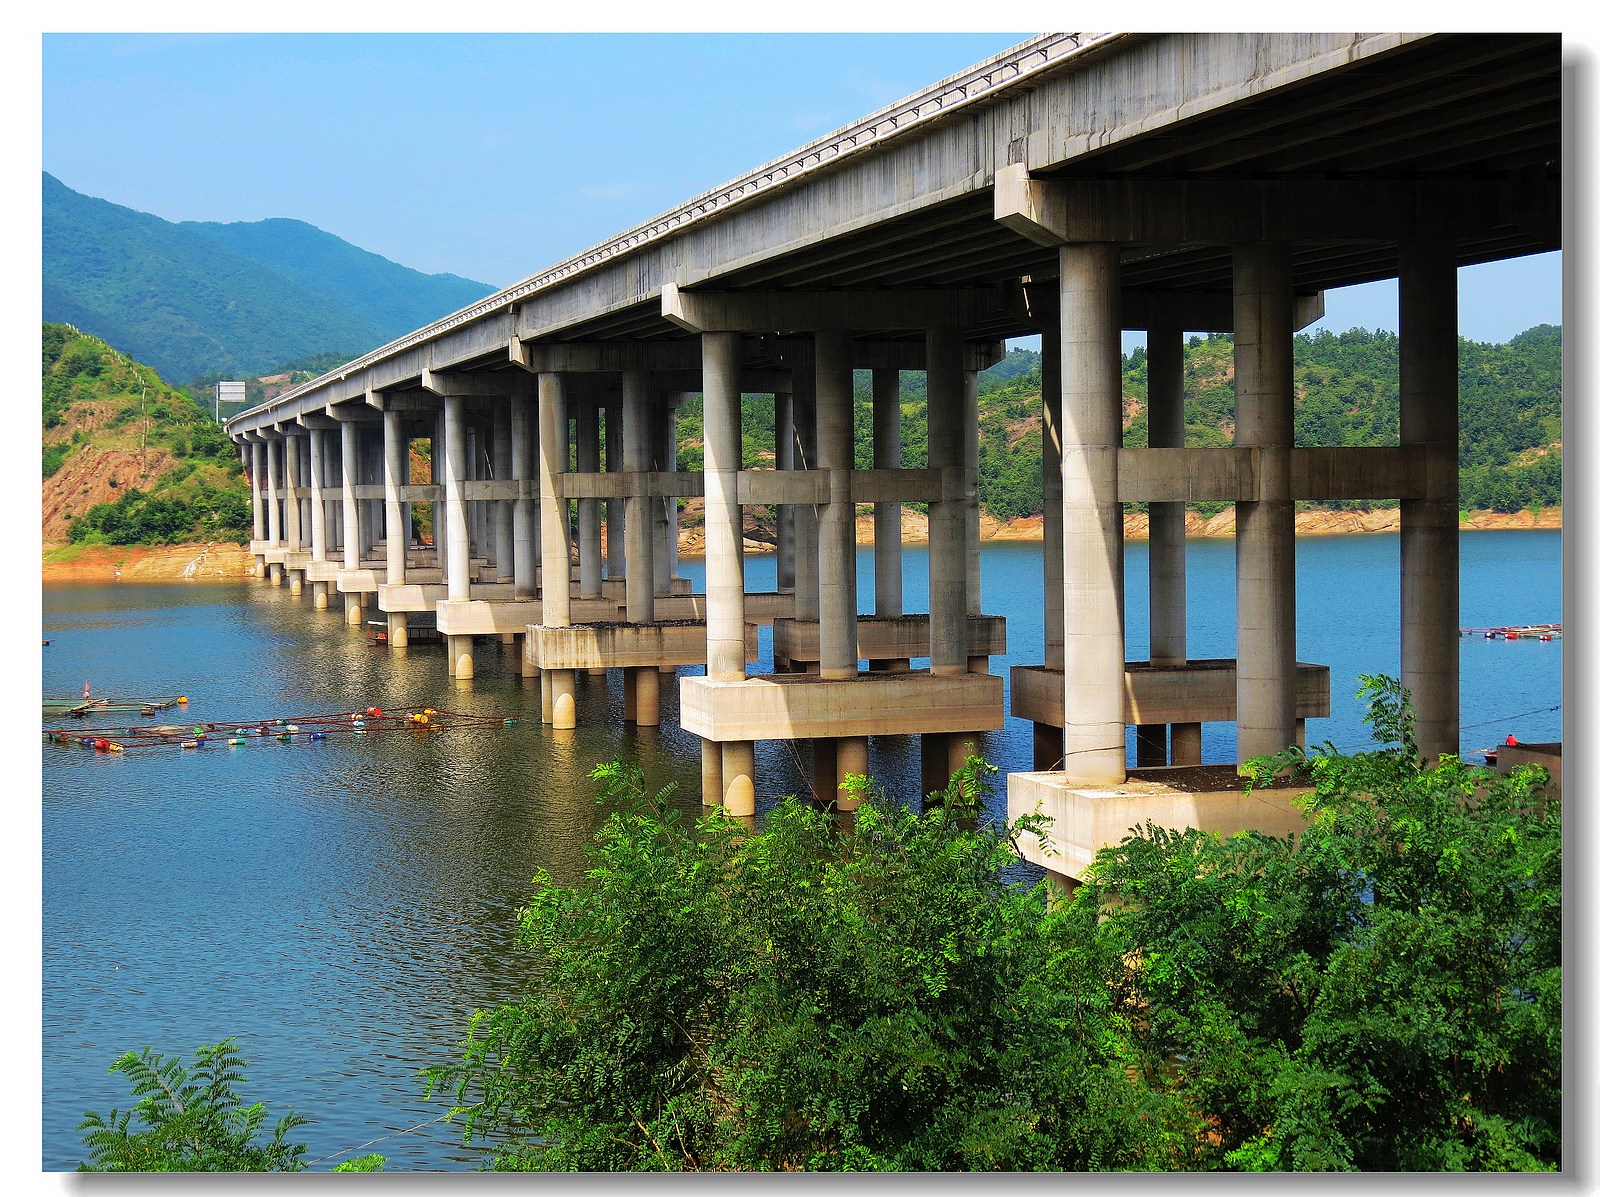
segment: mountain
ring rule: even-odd
[[[90,332],[171,378],[186,379],[205,374],[260,374],[292,359],[327,353],[352,358],[494,292],[494,288],[452,275],[425,275],[360,249],[301,221],[279,220],[228,224],[173,222],[75,192],[47,173],[43,175],[43,317]]]
[[[425,275],[355,246],[302,220],[276,218],[254,222],[218,223],[184,222],[176,227],[192,230],[311,291],[329,298],[375,322],[387,342],[491,294],[494,288],[451,274]]]

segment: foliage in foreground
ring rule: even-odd
[[[943,807],[924,817],[871,797],[858,811],[854,833],[839,836],[830,817],[791,799],[770,814],[761,835],[716,812],[687,827],[665,803],[645,801],[638,774],[613,765],[597,771],[609,794],[632,791],[635,803],[610,817],[599,835],[587,883],[566,890],[541,873],[522,919],[522,936],[544,961],[525,998],[477,1015],[462,1064],[433,1072],[465,1102],[466,1133],[493,1146],[499,1169],[957,1169],[1170,1166],[1188,1120],[1177,1103],[1130,1081],[1129,1029],[1106,988],[1053,949],[1047,894],[1008,884],[1002,874],[1017,858],[1000,831],[959,831]]]
[[[1197,1162],[1207,1166],[1283,1170],[1539,1170],[1559,1167],[1561,1071],[1561,814],[1543,771],[1532,766],[1506,776],[1449,758],[1425,768],[1417,753],[1404,692],[1391,678],[1363,678],[1371,722],[1383,748],[1346,757],[1328,749],[1310,758],[1296,750],[1256,764],[1259,777],[1290,769],[1315,785],[1301,803],[1310,825],[1295,843],[1247,834],[1230,839],[1150,829],[1101,854],[1080,900],[1100,915],[1097,939],[1127,963],[1110,977],[1123,1004],[1144,1012],[1139,1038],[1146,1069],[1166,1068],[1170,1084],[1209,1119]]]
[[[127,1075],[137,1105],[126,1113],[114,1109],[105,1117],[90,1111],[80,1125],[90,1157],[79,1170],[101,1172],[153,1172],[302,1171],[304,1145],[285,1142],[286,1134],[309,1121],[291,1111],[279,1120],[269,1141],[255,1142],[267,1113],[262,1102],[244,1106],[235,1089],[245,1081],[244,1062],[232,1038],[221,1043],[197,1048],[192,1069],[147,1047],[141,1053],[126,1052],[109,1069]],[[144,1129],[129,1130],[134,1114]]]
[[[771,813],[759,835],[715,812],[688,826],[661,799],[647,800],[638,773],[613,764],[596,771],[607,797],[633,796],[601,829],[586,882],[566,889],[539,875],[520,930],[541,961],[524,998],[477,1014],[460,1062],[428,1073],[455,1094],[468,1137],[491,1147],[496,1169],[1540,1169],[1560,1166],[1560,811],[1535,768],[1504,777],[1448,759],[1432,768],[1418,760],[1401,691],[1387,678],[1366,682],[1382,747],[1360,755],[1290,755],[1260,767],[1301,769],[1316,788],[1302,800],[1310,827],[1297,841],[1144,830],[1104,853],[1070,902],[1010,880],[1017,853],[1003,829],[967,830],[941,805],[920,816],[869,794],[849,832],[792,799]]]
[[[292,1172],[304,1170],[304,1144],[286,1142],[285,1135],[310,1121],[291,1111],[277,1122],[271,1139],[262,1144],[255,1141],[266,1115],[263,1102],[244,1106],[235,1089],[245,1083],[245,1059],[238,1053],[235,1039],[196,1049],[193,1071],[147,1047],[140,1053],[127,1052],[109,1070],[126,1074],[138,1104],[129,1112],[111,1111],[106,1117],[89,1111],[80,1126],[90,1158],[78,1170],[94,1172]],[[342,1161],[333,1172],[383,1172],[386,1158],[375,1153]],[[144,1129],[129,1131],[135,1113]]]

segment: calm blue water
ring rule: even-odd
[[[583,845],[603,818],[583,773],[614,755],[642,763],[654,784],[676,782],[683,812],[699,812],[698,741],[676,729],[676,687],[663,686],[663,728],[637,735],[620,731],[620,682],[580,676],[578,732],[556,733],[538,724],[538,687],[515,676],[509,649],[480,644],[474,681],[450,681],[441,649],[373,650],[340,616],[256,584],[47,588],[44,595],[43,693],[77,695],[86,679],[103,695],[187,693],[190,720],[244,720],[380,706],[417,705],[520,717],[517,727],[425,737],[391,736],[109,756],[46,743],[43,748],[43,1168],[76,1167],[83,1111],[129,1106],[126,1084],[105,1070],[122,1051],[148,1046],[188,1058],[197,1045],[236,1035],[250,1064],[248,1096],[266,1101],[271,1119],[291,1107],[316,1120],[298,1133],[316,1170],[371,1149],[389,1156],[391,1171],[474,1168],[477,1158],[439,1118],[445,1104],[424,1102],[417,1069],[453,1057],[471,1011],[518,993],[528,965],[514,943],[514,912],[539,866],[570,882],[583,871]],[[1398,537],[1376,535],[1300,540],[1298,548],[1298,657],[1333,667],[1333,716],[1309,724],[1308,739],[1357,749],[1367,742],[1352,697],[1358,672],[1398,672]],[[1513,731],[1523,740],[1559,739],[1562,643],[1462,641],[1463,748],[1489,746]],[[1465,627],[1561,620],[1560,533],[1497,532],[1462,536],[1462,621]],[[1043,659],[1040,546],[996,543],[983,550],[984,610],[1007,615],[1009,653],[994,670]],[[1232,541],[1190,541],[1189,642],[1192,656],[1234,655]],[[913,794],[919,777],[913,739],[873,740],[870,766],[894,793]],[[1127,648],[1135,658],[1147,650],[1145,545],[1127,546]],[[758,752],[763,804],[805,785],[792,748],[772,743]],[[982,748],[1004,773],[1031,767],[1031,728],[1011,718]],[[906,609],[925,609],[926,554],[906,550]],[[1206,760],[1232,760],[1231,726],[1206,726]],[[750,590],[773,588],[774,559],[747,559]],[[860,593],[870,606],[872,554],[862,550]],[[685,560],[683,572],[702,583],[699,562]],[[763,668],[770,668],[770,633],[763,631]]]

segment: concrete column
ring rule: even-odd
[[[1185,506],[1181,501],[1150,504],[1149,581],[1150,661],[1161,664],[1181,664],[1186,661],[1186,559]],[[1183,330],[1160,325],[1148,331],[1148,411],[1149,445],[1153,448],[1183,448],[1184,441],[1183,380]]]
[[[738,500],[737,477],[741,463],[739,335],[731,332],[702,333],[702,368],[703,372],[707,610],[707,677],[719,680],[742,680],[745,676],[744,597],[742,513]],[[746,740],[722,743],[721,802],[729,814],[746,815],[754,812],[754,744]]]
[[[834,769],[835,773],[833,798],[836,808],[842,810],[856,810],[859,806],[859,798],[844,789],[843,784],[849,775],[866,775],[868,771],[868,737],[840,737],[835,740]]]
[[[742,514],[737,495],[737,474],[741,463],[739,357],[738,334],[713,332],[702,334],[703,358],[706,568],[707,588],[707,677],[732,681],[745,677],[744,598],[742,534]]]
[[[1042,521],[1044,666],[1049,669],[1064,671],[1063,548],[1061,482],[1061,344],[1059,323],[1046,324],[1041,330],[1042,448],[1042,478],[1043,514]],[[1033,725],[1033,767],[1035,771],[1057,770],[1063,758],[1062,728],[1036,721]]]
[[[967,614],[973,616],[981,614],[981,554],[979,490],[979,414],[976,371],[963,369],[963,448],[966,477],[965,515],[966,519]],[[977,657],[969,667],[973,672],[987,672],[987,657]]]
[[[1150,504],[1149,559],[1149,658],[1153,664],[1183,664],[1186,660],[1186,552],[1185,503],[1178,502]],[[1149,445],[1153,448],[1182,448],[1184,444],[1184,330],[1167,325],[1152,327],[1147,333]],[[1171,734],[1172,764],[1200,764],[1200,723],[1172,724]],[[1163,759],[1157,763],[1166,764],[1167,731],[1161,730]],[[1147,751],[1153,754],[1153,731]],[[1175,759],[1181,751],[1186,760]]]
[[[286,549],[295,552],[302,551],[303,515],[302,501],[298,496],[304,474],[300,437],[286,435],[283,444],[285,476],[284,539]],[[292,568],[285,564],[291,595],[297,596],[303,593],[305,574],[304,568]]]
[[[383,524],[383,503],[381,499],[362,500],[366,508],[362,522],[362,538],[361,553],[363,560],[369,559],[372,555],[377,533]],[[383,449],[380,439],[371,438],[363,442],[363,458],[362,475],[364,480],[370,481],[381,478]]]
[[[447,598],[453,602],[470,599],[470,537],[464,488],[469,462],[470,446],[465,416],[465,399],[460,396],[446,396],[444,400],[446,431],[446,450],[444,468],[445,507],[448,530],[446,577]],[[452,677],[467,679],[475,676],[471,636],[452,635],[447,637],[447,673]]]
[[[881,502],[874,505],[874,561],[875,613],[880,616],[899,616],[903,614],[902,582],[902,508],[900,502]],[[873,444],[873,464],[875,469],[897,470],[902,467],[900,390],[898,369],[875,369],[872,374]]]
[[[448,396],[443,400],[446,429],[446,446],[443,481],[447,530],[446,567],[447,596],[450,601],[470,600],[470,540],[464,486],[468,465],[468,439],[466,435],[465,400],[462,396]]]
[[[726,814],[733,816],[752,816],[755,808],[755,784],[754,743],[750,741],[730,741],[721,743],[722,755],[721,781],[723,798],[722,803]]]
[[[281,548],[283,541],[281,507],[280,503],[282,446],[283,442],[280,437],[265,441],[267,513],[267,539],[270,544]],[[281,564],[271,563],[266,566],[266,575],[269,585],[281,588],[283,571]]]
[[[627,500],[623,528],[623,556],[628,562],[625,576],[628,621],[636,623],[654,622],[654,547],[649,518],[653,499],[638,494]],[[644,371],[627,371],[622,374],[623,406],[620,428],[623,471],[631,475],[647,474],[650,468],[650,394],[648,373]]]
[[[1459,415],[1457,297],[1454,246],[1443,242],[1413,242],[1400,245],[1400,438],[1402,445],[1422,445],[1438,458],[1428,473],[1428,498],[1401,501],[1401,680],[1411,694],[1418,751],[1433,762],[1445,754],[1460,755],[1458,495]]]
[[[302,547],[302,512],[300,500],[297,493],[301,483],[301,457],[297,436],[287,435],[283,439],[284,497],[284,539],[286,550],[299,551]]]
[[[326,430],[313,428],[309,435],[310,481],[311,492],[310,511],[312,561],[319,562],[327,561],[327,514],[324,486],[327,463],[325,449]],[[328,582],[316,581],[312,584],[314,609],[326,609],[328,604]]]
[[[1122,509],[1117,490],[1117,454],[1122,440],[1118,246],[1108,243],[1067,244],[1060,248],[1060,294],[1063,550],[1064,772],[1070,785],[1121,784],[1126,778],[1125,726],[1123,720],[1124,662]]]
[[[408,446],[404,433],[402,413],[397,410],[385,410],[383,419],[386,569],[385,581],[390,585],[403,585],[406,581],[407,554],[409,531],[405,525],[400,489],[404,482]],[[409,646],[408,612],[387,612],[388,643],[390,648],[405,648]]]
[[[965,438],[966,399],[963,372],[963,347],[959,328],[933,328],[926,332],[928,466],[942,472],[941,498],[929,504],[928,594],[929,598],[931,671],[936,677],[967,672],[968,668],[967,485]]]
[[[447,440],[444,416],[442,409],[435,418],[430,450],[430,483],[437,486],[442,484],[444,463],[447,452]],[[443,572],[447,567],[448,520],[446,516],[445,503],[436,499],[432,505],[433,534],[435,566]]]
[[[780,471],[792,471],[795,467],[793,396],[791,391],[779,390],[774,392],[774,420],[775,468]],[[794,505],[782,504],[776,508],[776,527],[777,589],[781,592],[793,592],[795,583],[794,520]]]
[[[1286,242],[1239,244],[1234,250],[1236,445],[1258,448],[1258,501],[1236,504],[1238,762],[1276,752],[1295,742],[1295,537],[1289,466],[1293,435],[1293,301],[1290,247]]]
[[[563,376],[554,372],[538,374],[539,443],[539,480],[541,535],[541,623],[548,627],[570,627],[570,577],[567,528],[567,503],[559,498],[560,477],[567,471],[569,440]],[[541,676],[548,679],[548,699],[544,704],[544,720],[557,729],[570,729],[576,726],[573,670],[545,670]]]
[[[353,421],[345,421],[340,424],[341,440],[340,457],[341,465],[342,540],[343,568],[352,571],[360,569],[360,526],[359,505],[354,492],[359,475],[359,425]],[[344,598],[344,617],[347,625],[359,626],[361,619],[361,605],[359,593],[345,593]]]
[[[611,497],[605,501],[605,565],[607,579],[623,579],[627,574],[626,533],[625,529],[627,500]],[[619,474],[624,471],[624,457],[623,400],[614,398],[606,402],[604,426],[605,471],[608,475]]]
[[[602,564],[601,541],[601,499],[578,499],[578,553],[581,597],[600,597]],[[596,403],[584,403],[577,408],[576,417],[578,444],[577,469],[580,474],[594,475],[600,473],[599,411]]]
[[[708,807],[719,805],[723,793],[722,776],[722,745],[718,742],[710,740],[701,740],[701,766],[702,804]]]
[[[537,511],[530,481],[536,486],[536,472],[532,431],[535,421],[532,401],[527,397],[517,396],[512,398],[510,423],[511,453],[510,475],[518,487],[518,496],[513,505],[513,568],[514,598],[531,599],[537,595],[537,582],[535,548],[535,526]]]
[[[625,578],[628,622],[645,624],[655,622],[654,593],[655,564],[650,522],[651,498],[638,495],[615,503],[621,529],[611,551],[619,565],[626,559]],[[618,444],[608,443],[608,466],[636,476],[648,473],[650,465],[650,381],[647,371],[625,371],[622,376],[622,403],[616,427]],[[650,666],[628,669],[625,681],[626,697],[631,697],[632,718],[638,726],[659,726],[660,668]],[[608,414],[608,429],[613,424]]]
[[[819,620],[818,509],[810,504],[800,504],[793,508],[795,569],[794,580],[794,617],[799,620]],[[818,461],[816,376],[813,361],[796,362],[793,374],[792,416],[796,432],[796,469],[815,470]]]
[[[656,595],[670,595],[672,571],[672,517],[675,513],[676,499],[668,497],[649,501],[653,569],[652,584]],[[676,450],[669,409],[673,398],[670,394],[662,394],[658,406],[651,411],[651,443],[655,471],[675,470]]]
[[[679,528],[679,501],[675,496],[664,500],[664,543],[665,547],[664,566],[665,592],[670,593],[672,582],[678,578]],[[672,473],[678,471],[678,452],[677,409],[682,397],[674,394],[665,410],[663,420],[662,469]]]
[[[266,538],[266,514],[264,496],[264,491],[266,472],[266,455],[264,442],[254,441],[247,446],[249,458],[248,464],[250,473],[252,508],[252,538],[258,541]]]
[[[498,499],[492,505],[495,540],[496,578],[502,582],[514,582],[514,499]],[[506,400],[493,412],[492,461],[493,477],[498,483],[512,478],[512,416],[510,404],[516,400]]]
[[[853,449],[853,384],[848,333],[836,329],[815,333],[815,368],[818,456],[817,467],[826,472],[829,497],[820,514],[818,564],[820,673],[823,678],[855,677],[858,669],[855,508],[852,497]]]

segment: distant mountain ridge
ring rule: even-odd
[[[167,379],[188,379],[216,373],[259,374],[297,358],[330,352],[352,358],[495,292],[495,288],[450,274],[428,275],[400,265],[299,220],[279,219],[237,223],[173,222],[76,192],[46,172],[43,176],[43,319],[75,325],[155,368]]]

